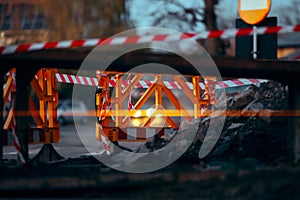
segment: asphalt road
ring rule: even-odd
[[[74,124],[70,124],[60,127],[60,142],[53,144],[58,153],[62,155],[63,157],[68,158],[81,157],[79,156],[90,154],[88,150],[84,146],[80,138],[79,134],[77,130],[84,131],[89,138],[83,143],[87,145],[90,143],[89,140],[91,140],[94,147],[95,152],[90,153],[102,153],[103,151],[102,144],[96,140],[95,135],[95,128],[93,123],[88,123],[84,125],[78,125],[76,128]],[[17,159],[17,154],[15,148],[12,146],[4,146],[4,152],[3,157],[9,159]],[[29,157],[31,158],[35,156],[40,150],[42,146],[41,144],[34,144],[29,146]],[[83,140],[88,138],[82,134]]]
[[[60,143],[54,143],[53,145],[59,154],[66,158],[75,158],[86,155],[95,155],[104,153],[102,142],[96,140],[95,133],[95,124],[91,122],[84,125],[80,124],[76,125],[72,124],[65,125],[60,127]],[[5,146],[4,149],[3,157],[7,159],[17,159],[17,154],[15,148],[12,146]],[[32,158],[37,155],[40,150],[43,146],[40,144],[29,145],[29,157]],[[141,145],[141,143],[123,143],[125,142],[119,144],[128,148],[134,149]]]

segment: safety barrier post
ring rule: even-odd
[[[120,96],[122,96],[122,76],[118,74],[115,76],[116,81],[115,96],[116,100],[115,105],[115,126],[118,127],[119,127],[121,119],[121,117],[119,115],[119,110],[122,110],[122,101],[119,100]]]
[[[20,144],[20,142],[16,129],[15,108],[15,101],[16,83],[16,79],[15,74],[16,76],[16,71],[15,69],[11,69],[7,74],[7,79],[3,92],[3,102],[4,102],[3,106],[7,106],[8,103],[9,109],[10,109],[6,117],[6,120],[3,126],[3,131],[7,131],[10,127],[13,138],[13,143],[17,152],[17,155],[21,165],[24,165],[26,162],[24,158]],[[3,132],[4,135],[7,132]],[[6,140],[4,143],[5,144]]]
[[[200,80],[199,76],[194,76],[192,77],[193,89],[193,93],[197,100],[197,102],[198,103],[194,104],[194,119],[196,119],[200,117],[201,101],[200,103],[201,98],[200,89],[200,85],[199,87]]]
[[[30,111],[36,123],[37,127],[32,129],[33,133],[36,132],[44,136],[44,140],[39,142],[44,144],[42,148],[39,152],[30,162],[32,164],[46,163],[52,161],[60,160],[64,159],[55,149],[52,144],[58,142],[60,138],[59,128],[59,124],[57,118],[57,112],[56,108],[58,104],[58,93],[56,90],[56,82],[55,78],[57,71],[56,69],[49,69],[43,68],[36,74],[36,78],[30,82],[39,100],[39,109],[37,109],[32,99],[29,98]]]
[[[43,88],[43,90],[39,91],[38,94],[39,95],[46,96],[47,94],[45,89],[44,91],[44,89],[46,86],[46,82],[45,78],[46,78],[44,73],[44,69],[40,70],[39,71],[37,74],[38,76],[39,77],[37,81],[40,86],[40,88]],[[40,114],[42,121],[43,124],[46,124],[47,118],[46,102],[44,98],[39,98],[39,102],[40,112],[42,114]],[[33,83],[34,81],[32,83],[33,87],[34,87]]]
[[[39,101],[39,109],[37,109],[33,100],[29,97],[29,104],[30,112],[33,117],[35,121],[37,126],[35,129],[42,130],[44,135],[45,135],[45,139],[44,143],[49,144],[59,141],[59,124],[57,120],[57,113],[56,108],[58,104],[58,92],[56,91],[56,87],[55,82],[56,84],[55,76],[58,70],[54,69],[48,69],[42,68],[44,69],[39,70],[37,74],[35,79],[31,81],[32,87]]]
[[[0,91],[0,114],[1,112],[0,119],[0,167],[3,163],[3,142],[4,144],[3,137],[4,132],[3,127],[4,123],[3,119],[4,113],[3,105],[4,107],[3,93],[4,93],[2,88]],[[4,79],[3,81],[4,77],[2,76],[0,76],[0,82],[1,88],[4,84]]]

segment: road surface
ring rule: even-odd
[[[60,143],[54,143],[53,145],[59,154],[66,158],[74,158],[86,155],[95,155],[105,153],[101,142],[97,141],[95,135],[95,124],[91,122],[84,125],[80,124],[76,125],[72,124],[65,125],[60,127]],[[15,148],[12,146],[5,146],[4,149],[3,157],[7,159],[17,159],[17,154]],[[32,158],[37,155],[40,150],[42,146],[41,144],[36,144],[32,145],[29,145],[29,157]],[[137,148],[142,143],[124,143],[124,142],[120,145],[133,149]]]

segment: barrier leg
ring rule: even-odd
[[[37,165],[43,163],[48,163],[54,161],[56,161],[66,159],[58,153],[55,149],[52,144],[44,144],[42,148],[36,156],[30,160],[30,164]]]

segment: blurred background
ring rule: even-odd
[[[226,29],[235,27],[235,20],[238,16],[237,1],[227,0],[191,0],[187,1],[181,0],[146,0],[142,1],[136,0],[62,0],[58,1],[42,0],[0,0],[0,46],[18,44],[68,40],[75,40],[91,38],[106,38],[129,29],[154,26],[173,29],[185,33],[207,30]],[[278,25],[282,26],[287,25],[295,25],[300,23],[300,0],[288,0],[284,1],[272,1],[271,10],[269,16],[278,16]],[[299,58],[300,33],[292,33],[278,35],[278,58],[283,58],[294,59]],[[211,56],[235,56],[235,38],[223,40],[217,38],[207,40],[199,41],[202,46],[208,51]],[[71,98],[72,92],[72,85],[64,84],[58,84],[58,90],[62,99]],[[60,70],[61,73],[75,74],[76,72]]]
[[[59,1],[41,0],[0,0],[0,46],[4,45],[53,41],[109,37],[122,31],[134,28],[149,27],[153,26],[173,29],[182,32],[199,32],[205,30],[211,30],[233,28],[235,27],[235,20],[238,16],[237,1],[227,0],[191,0],[187,1],[181,0],[146,0],[142,1],[134,0],[63,0]],[[300,0],[293,0],[279,1],[273,0],[269,16],[278,16],[278,25],[282,26],[287,25],[297,25],[300,21]],[[218,39],[207,41],[202,43],[212,56],[233,55],[234,49],[233,41],[221,41]],[[290,49],[282,52],[282,48],[294,48],[299,46],[299,33],[292,34],[279,36],[279,58],[294,51]]]

